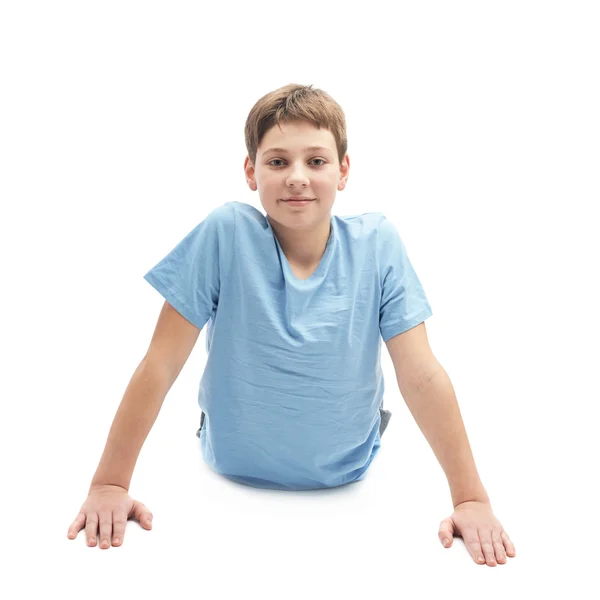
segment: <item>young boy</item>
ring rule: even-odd
[[[149,529],[150,510],[127,495],[137,456],[167,394],[191,352],[202,328],[208,323],[206,342],[208,358],[199,389],[200,427],[197,432],[205,461],[213,470],[234,481],[261,488],[303,490],[332,487],[362,480],[380,447],[380,440],[392,414],[383,408],[384,381],[380,365],[381,338],[385,341],[394,365],[400,391],[448,477],[455,511],[439,525],[440,542],[450,548],[454,534],[462,536],[474,560],[492,565],[514,555],[514,547],[494,515],[476,469],[449,377],[429,348],[424,321],[433,313],[395,227],[381,212],[341,217],[330,215],[337,191],[345,188],[349,172],[344,111],[328,94],[311,86],[287,85],[262,97],[251,110],[244,129],[248,153],[244,165],[248,186],[258,193],[267,216],[246,203],[228,202],[214,210],[144,277],[166,299],[148,351],[132,378],[118,411],[88,497],[68,534],[72,538],[85,525],[89,545],[94,545],[100,521],[101,548],[122,543],[127,518],[134,517]]]

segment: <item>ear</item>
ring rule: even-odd
[[[252,191],[257,191],[257,185],[255,179],[255,170],[254,166],[250,161],[249,156],[246,156],[244,163],[244,170],[246,177],[247,182],[249,186]]]
[[[348,154],[346,154],[340,166],[340,180],[338,184],[338,190],[340,191],[344,189],[349,175],[350,162]]]

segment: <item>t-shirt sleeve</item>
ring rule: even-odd
[[[179,242],[166,256],[144,275],[144,279],[154,287],[179,313],[201,330],[217,308],[221,285],[228,272],[234,235],[234,211],[230,202],[214,210]]]
[[[416,326],[432,315],[432,310],[419,279],[409,259],[406,249],[394,224],[383,215],[378,227],[378,245],[381,293],[379,318],[381,335],[384,342],[394,336],[404,332]]]

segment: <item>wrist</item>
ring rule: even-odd
[[[471,482],[470,485],[456,486],[451,490],[452,502],[454,507],[465,502],[477,502],[490,503],[489,497],[480,480]]]

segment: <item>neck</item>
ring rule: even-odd
[[[312,230],[287,228],[279,223],[275,222],[267,217],[276,235],[280,245],[289,262],[302,267],[310,267],[319,263],[325,251],[331,230],[331,217],[324,221],[316,228]]]

